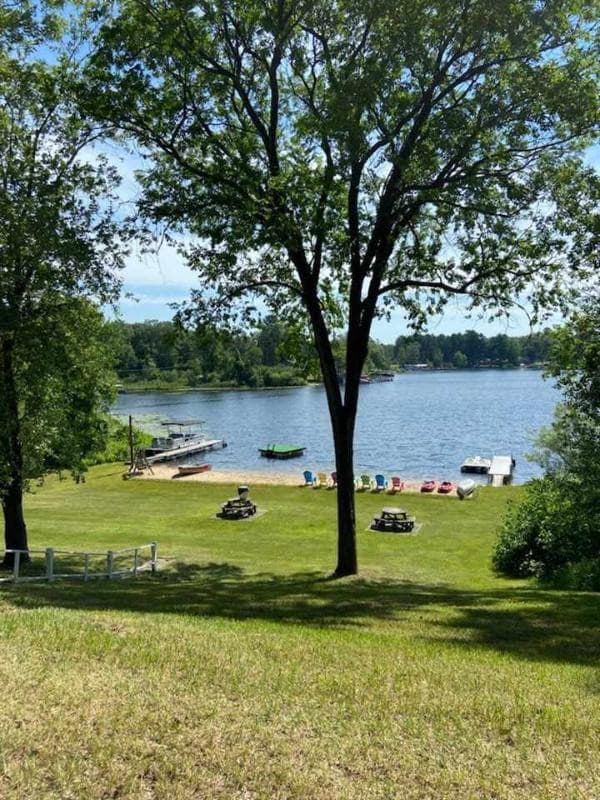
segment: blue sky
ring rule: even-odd
[[[123,297],[120,304],[120,313],[123,319],[131,322],[151,319],[168,320],[174,315],[170,304],[183,302],[189,298],[190,290],[199,286],[197,276],[187,268],[182,258],[172,246],[164,245],[155,256],[136,252],[129,257],[123,277],[124,291],[134,297]],[[490,322],[484,319],[465,318],[465,301],[458,298],[450,302],[441,316],[432,320],[428,328],[430,332],[437,334],[459,332],[472,328],[488,335],[503,333],[510,335],[525,335],[531,330],[525,312],[515,311],[509,318]],[[408,332],[402,313],[393,313],[390,321],[378,321],[374,324],[373,337],[385,342],[393,342],[398,335]],[[121,169],[124,179],[121,193],[130,200],[137,194],[137,186],[131,172],[134,161],[128,158],[121,161]],[[588,151],[587,160],[600,171],[600,144]]]

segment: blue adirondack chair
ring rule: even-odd
[[[375,491],[384,491],[387,487],[387,481],[384,476],[385,475],[379,474],[375,474]]]
[[[310,486],[314,485],[316,481],[316,477],[314,475],[310,470],[307,470],[303,472],[305,483],[304,485],[310,485]]]

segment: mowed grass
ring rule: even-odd
[[[212,518],[218,507],[236,488],[186,482],[123,482],[117,466],[93,469],[85,486],[51,480],[27,499],[31,546],[102,550],[158,540],[162,573],[133,580],[31,584],[0,588],[0,679],[4,693],[0,721],[0,798],[150,800],[301,798],[483,798],[600,798],[600,598],[591,594],[555,592],[494,576],[490,566],[491,547],[505,505],[520,489],[483,490],[473,502],[440,497],[357,495],[361,576],[340,581],[324,579],[335,563],[335,492],[285,487],[254,487],[251,494],[266,514],[249,522],[228,523]],[[365,531],[374,512],[392,501],[415,514],[424,527],[415,537],[377,534]]]

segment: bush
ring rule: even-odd
[[[550,579],[570,588],[591,588],[593,584],[600,589],[600,553],[594,519],[587,511],[580,496],[581,487],[576,484],[569,485],[564,476],[560,480],[552,475],[531,481],[527,486],[525,498],[521,503],[510,505],[497,541],[493,555],[493,563],[496,569],[508,575],[519,577],[534,576],[541,579]]]
[[[265,387],[282,387],[304,385],[306,381],[295,369],[287,367],[266,367],[262,369],[262,380]]]
[[[531,576],[548,577],[567,560],[565,556],[570,547],[572,516],[570,504],[562,495],[554,479],[546,477],[532,481],[526,488],[526,497],[521,503],[510,505],[493,554],[493,562],[496,569],[509,575],[519,577]]]
[[[557,586],[564,589],[571,589],[587,591],[600,591],[600,556],[596,558],[588,558],[569,565],[557,573],[555,580]]]
[[[125,462],[129,461],[130,454],[129,443],[129,430],[128,425],[113,417],[109,416],[107,419],[107,425],[108,431],[104,449],[96,452],[86,459],[86,465],[89,466],[102,463]],[[152,440],[152,436],[144,431],[134,427],[134,442],[136,448],[141,448],[149,446]]]

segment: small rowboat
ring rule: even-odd
[[[472,495],[473,495],[477,485],[475,481],[471,479],[467,479],[458,483],[456,488],[458,497],[462,500]]]
[[[420,490],[423,493],[429,493],[433,492],[436,488],[436,481],[432,480],[427,480],[422,483]]]
[[[453,490],[454,486],[452,482],[448,481],[442,481],[436,492],[443,494],[448,494]]]
[[[198,464],[182,465],[178,466],[178,475],[189,475],[196,474],[208,471],[211,469],[211,464]]]

